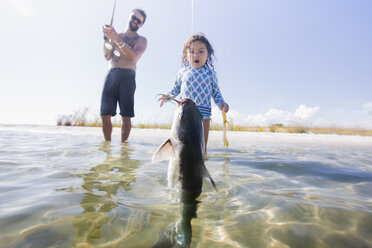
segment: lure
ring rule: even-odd
[[[224,147],[228,148],[229,147],[229,143],[226,136],[227,127],[227,123],[228,125],[229,123],[226,119],[226,113],[223,109],[222,111],[223,123],[223,133],[224,131],[223,137]]]

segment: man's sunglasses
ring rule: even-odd
[[[131,18],[132,21],[136,21],[138,25],[142,25],[142,21],[134,15],[132,15]]]

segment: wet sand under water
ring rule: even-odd
[[[169,230],[175,231],[181,217],[179,203],[173,201],[167,188],[167,161],[151,164],[151,155],[169,135],[170,130],[133,129],[128,144],[120,144],[120,130],[115,128],[112,143],[103,142],[100,128],[0,125],[0,247],[151,247]],[[211,131],[206,165],[218,188],[217,193],[206,179],[198,201],[195,218],[191,219],[192,233],[191,247],[372,247],[372,137],[328,135],[228,132],[229,148],[223,148],[222,132]]]

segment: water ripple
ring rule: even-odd
[[[169,134],[169,130],[133,130],[129,144],[119,144],[120,130],[114,130],[115,141],[110,143],[102,142],[101,129],[28,126],[0,126],[0,242],[2,247],[151,247],[164,235],[177,231],[182,205],[172,198],[174,192],[167,190],[167,161],[151,164],[152,153]],[[371,140],[358,137],[313,136],[237,133],[229,133],[230,149],[223,148],[220,133],[211,132],[206,165],[217,185],[217,193],[206,179],[197,207],[197,215],[192,221],[192,247],[372,247],[372,169]]]

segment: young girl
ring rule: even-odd
[[[186,42],[183,49],[182,66],[177,75],[174,87],[167,95],[173,98],[180,94],[181,98],[190,98],[193,100],[200,111],[203,117],[205,148],[205,152],[206,150],[210,125],[211,107],[211,97],[222,111],[228,112],[229,106],[224,100],[219,89],[217,81],[216,73],[214,70],[212,56],[214,56],[214,51],[211,45],[204,35],[198,34],[190,37]],[[167,99],[167,96],[163,96],[159,99],[161,107]]]

